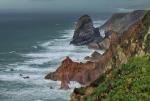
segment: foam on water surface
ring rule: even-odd
[[[82,86],[80,84],[76,82],[72,82],[70,83],[70,87],[71,89],[66,91],[59,89],[60,87],[60,81],[58,81],[44,80],[44,77],[47,73],[55,71],[60,64],[63,59],[67,56],[71,57],[74,61],[83,61],[84,63],[84,57],[90,55],[94,50],[89,49],[85,46],[74,46],[69,44],[72,38],[74,30],[70,29],[70,30],[59,31],[59,32],[61,36],[58,38],[53,39],[45,41],[46,42],[37,42],[37,44],[31,47],[35,48],[42,47],[42,50],[37,52],[23,53],[18,53],[15,51],[11,51],[7,54],[17,54],[22,57],[27,59],[22,62],[18,62],[12,63],[7,65],[8,68],[3,70],[4,71],[0,71],[0,82],[4,82],[2,83],[4,84],[1,83],[0,86],[11,86],[15,85],[21,90],[14,90],[8,89],[8,90],[0,88],[0,95],[5,96],[9,96],[7,97],[6,97],[5,101],[10,101],[10,99],[12,99],[16,101],[25,101],[26,98],[31,99],[27,101],[67,101],[71,92],[72,92],[73,88]],[[95,26],[101,25],[102,21],[95,21]],[[29,76],[29,78],[25,79],[22,77],[27,77],[25,76]],[[6,81],[8,85],[5,84]],[[8,100],[6,99],[9,98]]]

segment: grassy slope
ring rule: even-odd
[[[128,63],[124,64],[120,67],[117,68],[113,70],[108,74],[107,73],[103,75],[99,78],[101,82],[98,87],[94,88],[94,93],[92,90],[92,94],[89,96],[86,95],[85,93],[86,93],[88,89],[86,87],[76,88],[75,91],[77,93],[80,95],[85,97],[84,101],[150,101],[150,54],[142,57],[133,57],[129,59]],[[144,24],[143,32],[141,40],[141,42],[144,42],[146,47],[146,50],[149,54],[150,48],[150,34],[148,33],[147,33],[150,26],[150,12],[149,10],[143,22]]]
[[[107,101],[150,101],[150,55],[146,55],[142,57],[136,57],[130,58],[127,64],[124,64],[120,67],[115,70],[111,71],[107,76],[105,76],[103,81],[90,96],[87,96],[85,100],[88,101],[102,101],[100,100]]]

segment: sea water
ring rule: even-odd
[[[90,55],[94,50],[89,49],[85,46],[74,46],[69,44],[72,38],[74,30],[74,24],[75,22],[81,14],[60,14],[38,13],[34,14],[14,13],[2,13],[0,16],[0,101],[68,101],[73,88],[81,86],[75,82],[71,82],[71,89],[67,90],[63,90],[59,89],[60,87],[60,82],[58,81],[45,80],[44,77],[47,73],[55,71],[60,64],[63,59],[67,56],[71,57],[75,61],[83,61],[83,57]],[[99,18],[97,20],[93,18],[95,27],[99,27],[104,21]]]

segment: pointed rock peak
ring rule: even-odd
[[[88,22],[86,23],[91,22],[92,22],[92,20],[90,16],[88,15],[84,15],[82,16],[77,20],[79,21],[83,21],[84,23]]]
[[[73,62],[70,58],[70,57],[67,56],[62,62],[62,66],[63,64],[67,65]]]
[[[75,24],[75,29],[72,41],[71,40],[70,44],[79,45],[85,45],[95,40],[95,38],[100,37],[100,33],[99,30],[100,29],[94,28],[92,19],[91,19],[89,15],[84,15],[80,17],[77,21],[76,26]]]

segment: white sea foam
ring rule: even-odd
[[[13,73],[9,74],[5,75],[7,74],[0,74],[0,80],[5,81],[20,81],[25,80],[23,78],[19,77],[19,73],[14,73],[12,74]]]
[[[82,87],[80,86],[82,85],[74,81],[71,81],[69,86],[70,86],[71,89]]]
[[[101,29],[100,32],[101,35],[104,39],[105,35],[105,31]]]
[[[35,86],[35,89],[34,87],[29,89],[28,88],[24,89],[22,89],[19,91],[11,91],[5,92],[14,96],[15,93],[16,98],[18,95],[18,99],[15,100],[18,101],[20,100],[19,96],[24,97],[22,96],[26,97],[30,95],[33,100],[34,101],[42,101],[44,100],[39,98],[45,98],[53,100],[60,98],[63,98],[68,99],[65,97],[70,95],[69,94],[75,87],[79,87],[81,86],[79,83],[75,82],[70,82],[70,85],[69,85],[71,89],[66,91],[58,89],[60,88],[60,81],[58,81],[44,80],[44,76],[49,72],[51,72],[55,71],[58,66],[63,59],[67,56],[71,57],[74,61],[83,61],[84,63],[84,57],[90,55],[94,50],[89,49],[85,46],[77,46],[69,45],[69,43],[73,35],[73,30],[71,29],[69,30],[60,31],[60,33],[63,35],[57,39],[50,40],[40,43],[42,42],[37,42],[37,45],[34,45],[33,48],[39,48],[36,46],[40,46],[44,49],[46,49],[39,52],[34,52],[23,54],[21,54],[21,56],[27,58],[23,63],[21,63],[9,64],[9,68],[8,69],[12,68],[15,70],[11,71],[9,70],[3,71],[7,73],[0,74],[0,80],[5,81],[22,82],[20,83],[26,84],[30,84]],[[102,21],[94,21],[95,26],[99,27],[102,23]],[[48,64],[50,66],[45,67],[39,66],[44,64]],[[28,79],[24,79],[23,77],[24,76],[29,76],[29,78]],[[52,88],[54,89],[50,89],[50,85]],[[46,98],[50,96],[52,97],[50,98]],[[9,53],[14,53],[13,51]],[[20,76],[20,74],[23,75],[23,76]],[[102,54],[102,51],[98,51],[101,52]]]
[[[99,20],[92,22],[94,23],[94,27],[100,27],[103,23],[104,25],[105,20]]]
[[[47,50],[43,52],[35,53],[23,54],[24,57],[34,58],[25,62],[27,63],[38,64],[41,64],[52,61],[53,60],[62,60],[64,57],[69,56],[74,59],[79,60],[84,60],[82,59],[93,51],[89,49],[85,46],[77,46],[69,45],[70,39],[71,39],[73,34],[73,30],[67,30],[63,31],[64,35],[62,37],[65,39],[57,39],[51,40],[41,44],[39,44],[40,46],[46,48],[44,49],[48,49]]]
[[[69,30],[64,30],[64,33],[68,33],[66,34],[65,34],[61,37],[66,38],[70,38],[68,39],[72,38],[74,31],[75,30],[71,29]]]
[[[16,53],[16,51],[11,51],[8,53]]]
[[[39,73],[51,71],[51,72],[55,71],[55,68],[33,68],[32,66],[24,65],[17,65],[19,66],[15,66],[17,67],[13,70],[18,71],[22,71],[32,73],[30,72],[35,73]]]

